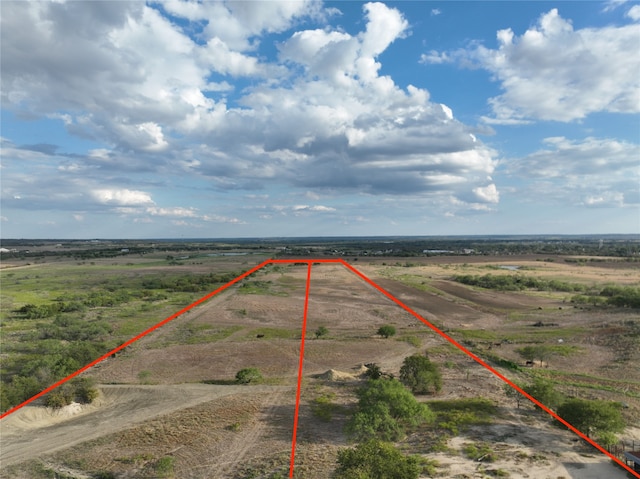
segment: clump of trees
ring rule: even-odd
[[[590,438],[593,434],[597,437],[611,433],[621,432],[624,428],[625,424],[621,414],[621,407],[619,403],[610,401],[596,400],[588,400],[576,398],[566,400],[557,410],[558,415],[585,434]]]
[[[509,274],[497,275],[488,274],[484,275],[456,275],[453,279],[458,282],[473,286],[502,291],[520,291],[528,289],[533,289],[543,291],[578,292],[583,292],[588,290],[587,286],[576,283],[572,283],[556,280],[548,280],[520,274],[513,275]]]
[[[431,392],[438,393],[442,388],[442,377],[439,368],[429,360],[428,356],[426,355],[415,355],[406,357],[400,370],[400,380],[405,386],[409,387],[414,394],[426,394]]]
[[[604,304],[620,307],[640,308],[640,287],[612,285],[600,289],[577,283],[572,283],[556,280],[549,280],[518,274],[512,275],[508,274],[498,275],[487,274],[485,275],[457,275],[453,277],[454,280],[463,284],[501,291],[522,291],[528,289],[544,291],[555,291],[573,293],[580,293],[573,296],[571,301],[575,303]]]
[[[3,378],[3,383],[0,389],[0,410],[5,411],[25,401],[46,388],[58,380],[71,374],[109,350],[109,346],[103,342],[96,343],[80,341],[66,342],[50,339],[38,341],[39,354],[31,354],[22,356],[21,360],[14,362],[8,362],[3,365],[3,373],[10,372],[10,380]]]
[[[599,400],[591,400],[576,398],[566,398],[556,390],[552,382],[541,378],[535,378],[533,382],[528,384],[516,383],[522,390],[536,399],[548,408],[556,410],[557,415],[582,432],[588,437],[596,437],[601,444],[606,445],[615,444],[616,440],[615,433],[624,431],[625,423],[621,413],[621,406],[618,402]],[[523,397],[519,392],[506,384],[504,389],[507,396],[514,399],[519,407],[521,401]],[[557,422],[558,426],[562,424]]]

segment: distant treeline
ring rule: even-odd
[[[608,285],[602,288],[591,287],[583,284],[572,283],[556,280],[547,280],[519,274],[515,275],[497,275],[488,274],[484,275],[458,275],[453,277],[454,280],[463,284],[501,291],[521,291],[525,290],[554,291],[572,293],[581,293],[572,297],[571,301],[577,303],[605,304],[615,306],[623,307],[640,308],[640,288],[631,286]]]
[[[280,256],[352,256],[359,257],[376,256],[413,257],[434,255],[520,255],[527,254],[581,256],[603,256],[623,258],[629,261],[640,261],[640,237],[632,235],[606,235],[602,236],[568,236],[546,237],[542,236],[528,237],[521,236],[417,237],[363,237],[341,238],[265,238],[224,240],[150,240],[144,241],[116,240],[95,242],[73,241],[2,240],[2,245],[18,252],[3,253],[3,258],[42,259],[47,256],[69,257],[81,260],[104,258],[129,255],[145,255],[155,253],[189,253],[193,257],[200,253],[216,251],[246,251],[270,253]],[[39,248],[37,252],[26,252],[30,248]],[[575,259],[579,262],[588,260]]]

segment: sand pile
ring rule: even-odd
[[[331,369],[318,376],[321,379],[332,381],[351,381],[357,379],[357,375],[351,373],[339,371],[337,370]]]

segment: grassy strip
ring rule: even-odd
[[[586,389],[606,391],[624,395],[629,397],[640,398],[640,382],[634,381],[603,378],[586,374],[574,373],[547,369],[537,371],[536,374],[540,376],[545,377],[555,384],[562,386],[569,386]]]

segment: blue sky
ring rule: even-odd
[[[6,238],[129,238],[402,235],[569,234],[640,233],[640,3],[628,1],[582,2],[280,2],[2,1],[1,9],[1,237]]]

